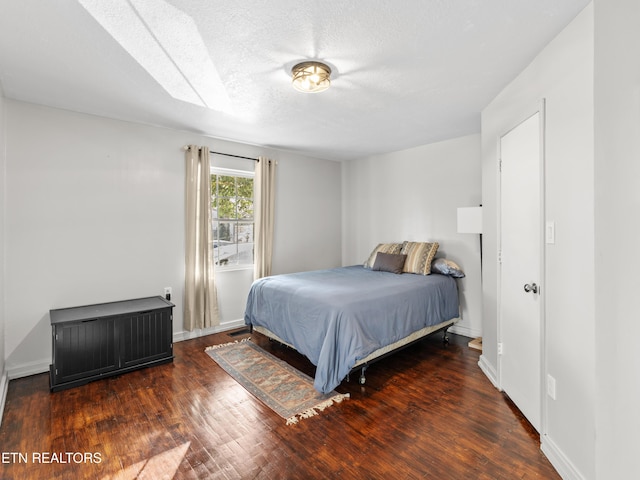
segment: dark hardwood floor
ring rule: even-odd
[[[338,386],[338,392],[350,392],[351,398],[295,425],[285,426],[285,421],[240,386],[204,353],[204,347],[241,338],[222,333],[174,344],[175,362],[146,369],[51,394],[46,373],[11,381],[0,433],[0,479],[125,479],[140,478],[239,479],[266,478],[317,479],[334,478],[357,479],[553,479],[560,478],[540,450],[538,435],[510,401],[493,387],[477,366],[479,352],[467,347],[468,338],[450,335],[451,345],[443,346],[440,333],[369,367],[366,385],[360,386],[355,378]],[[299,354],[254,333],[253,340],[311,376],[314,367]]]

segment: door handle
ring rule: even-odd
[[[533,284],[525,284],[524,287],[524,291],[528,293],[531,292],[532,292],[535,294],[537,294],[539,290],[539,288],[536,283],[531,283]]]

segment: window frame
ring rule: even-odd
[[[253,190],[252,204],[254,213],[251,219],[243,219],[237,218],[229,221],[236,224],[243,223],[251,223],[253,226],[253,249],[252,262],[249,264],[215,265],[215,252],[212,251],[212,255],[214,264],[214,271],[254,270],[255,261],[255,182],[253,182]],[[255,172],[246,170],[235,169],[224,167],[210,166],[210,180],[209,184],[212,185],[211,176],[215,175],[222,176],[228,176],[238,178],[248,178],[254,181],[255,177]],[[211,203],[211,208],[212,236],[210,248],[213,250],[213,245],[218,239],[213,237],[214,226],[217,220],[213,213],[214,208],[213,203],[215,196],[215,192],[210,191]],[[238,245],[237,239],[235,244]],[[236,191],[236,199],[238,198]]]

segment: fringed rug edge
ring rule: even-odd
[[[213,345],[206,347],[204,351],[206,352],[212,350],[214,350],[226,347],[233,345],[250,341],[252,339],[249,337],[238,340],[221,344]]]
[[[350,393],[344,394],[337,394],[315,406],[308,409],[304,411],[294,415],[285,420],[287,425],[297,424],[300,420],[318,415],[321,412],[335,403],[340,403],[344,400],[350,398]]]

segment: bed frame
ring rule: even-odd
[[[348,382],[350,379],[350,375],[360,370],[359,383],[363,386],[366,382],[365,373],[368,367],[373,363],[413,344],[432,334],[443,331],[443,343],[448,344],[449,341],[447,333],[448,329],[454,324],[460,320],[460,318],[454,318],[441,323],[423,328],[389,345],[379,348],[364,358],[357,362],[346,377]],[[295,350],[295,347],[282,339],[265,327],[252,325],[250,328],[251,332],[256,331],[266,336],[270,339]]]

